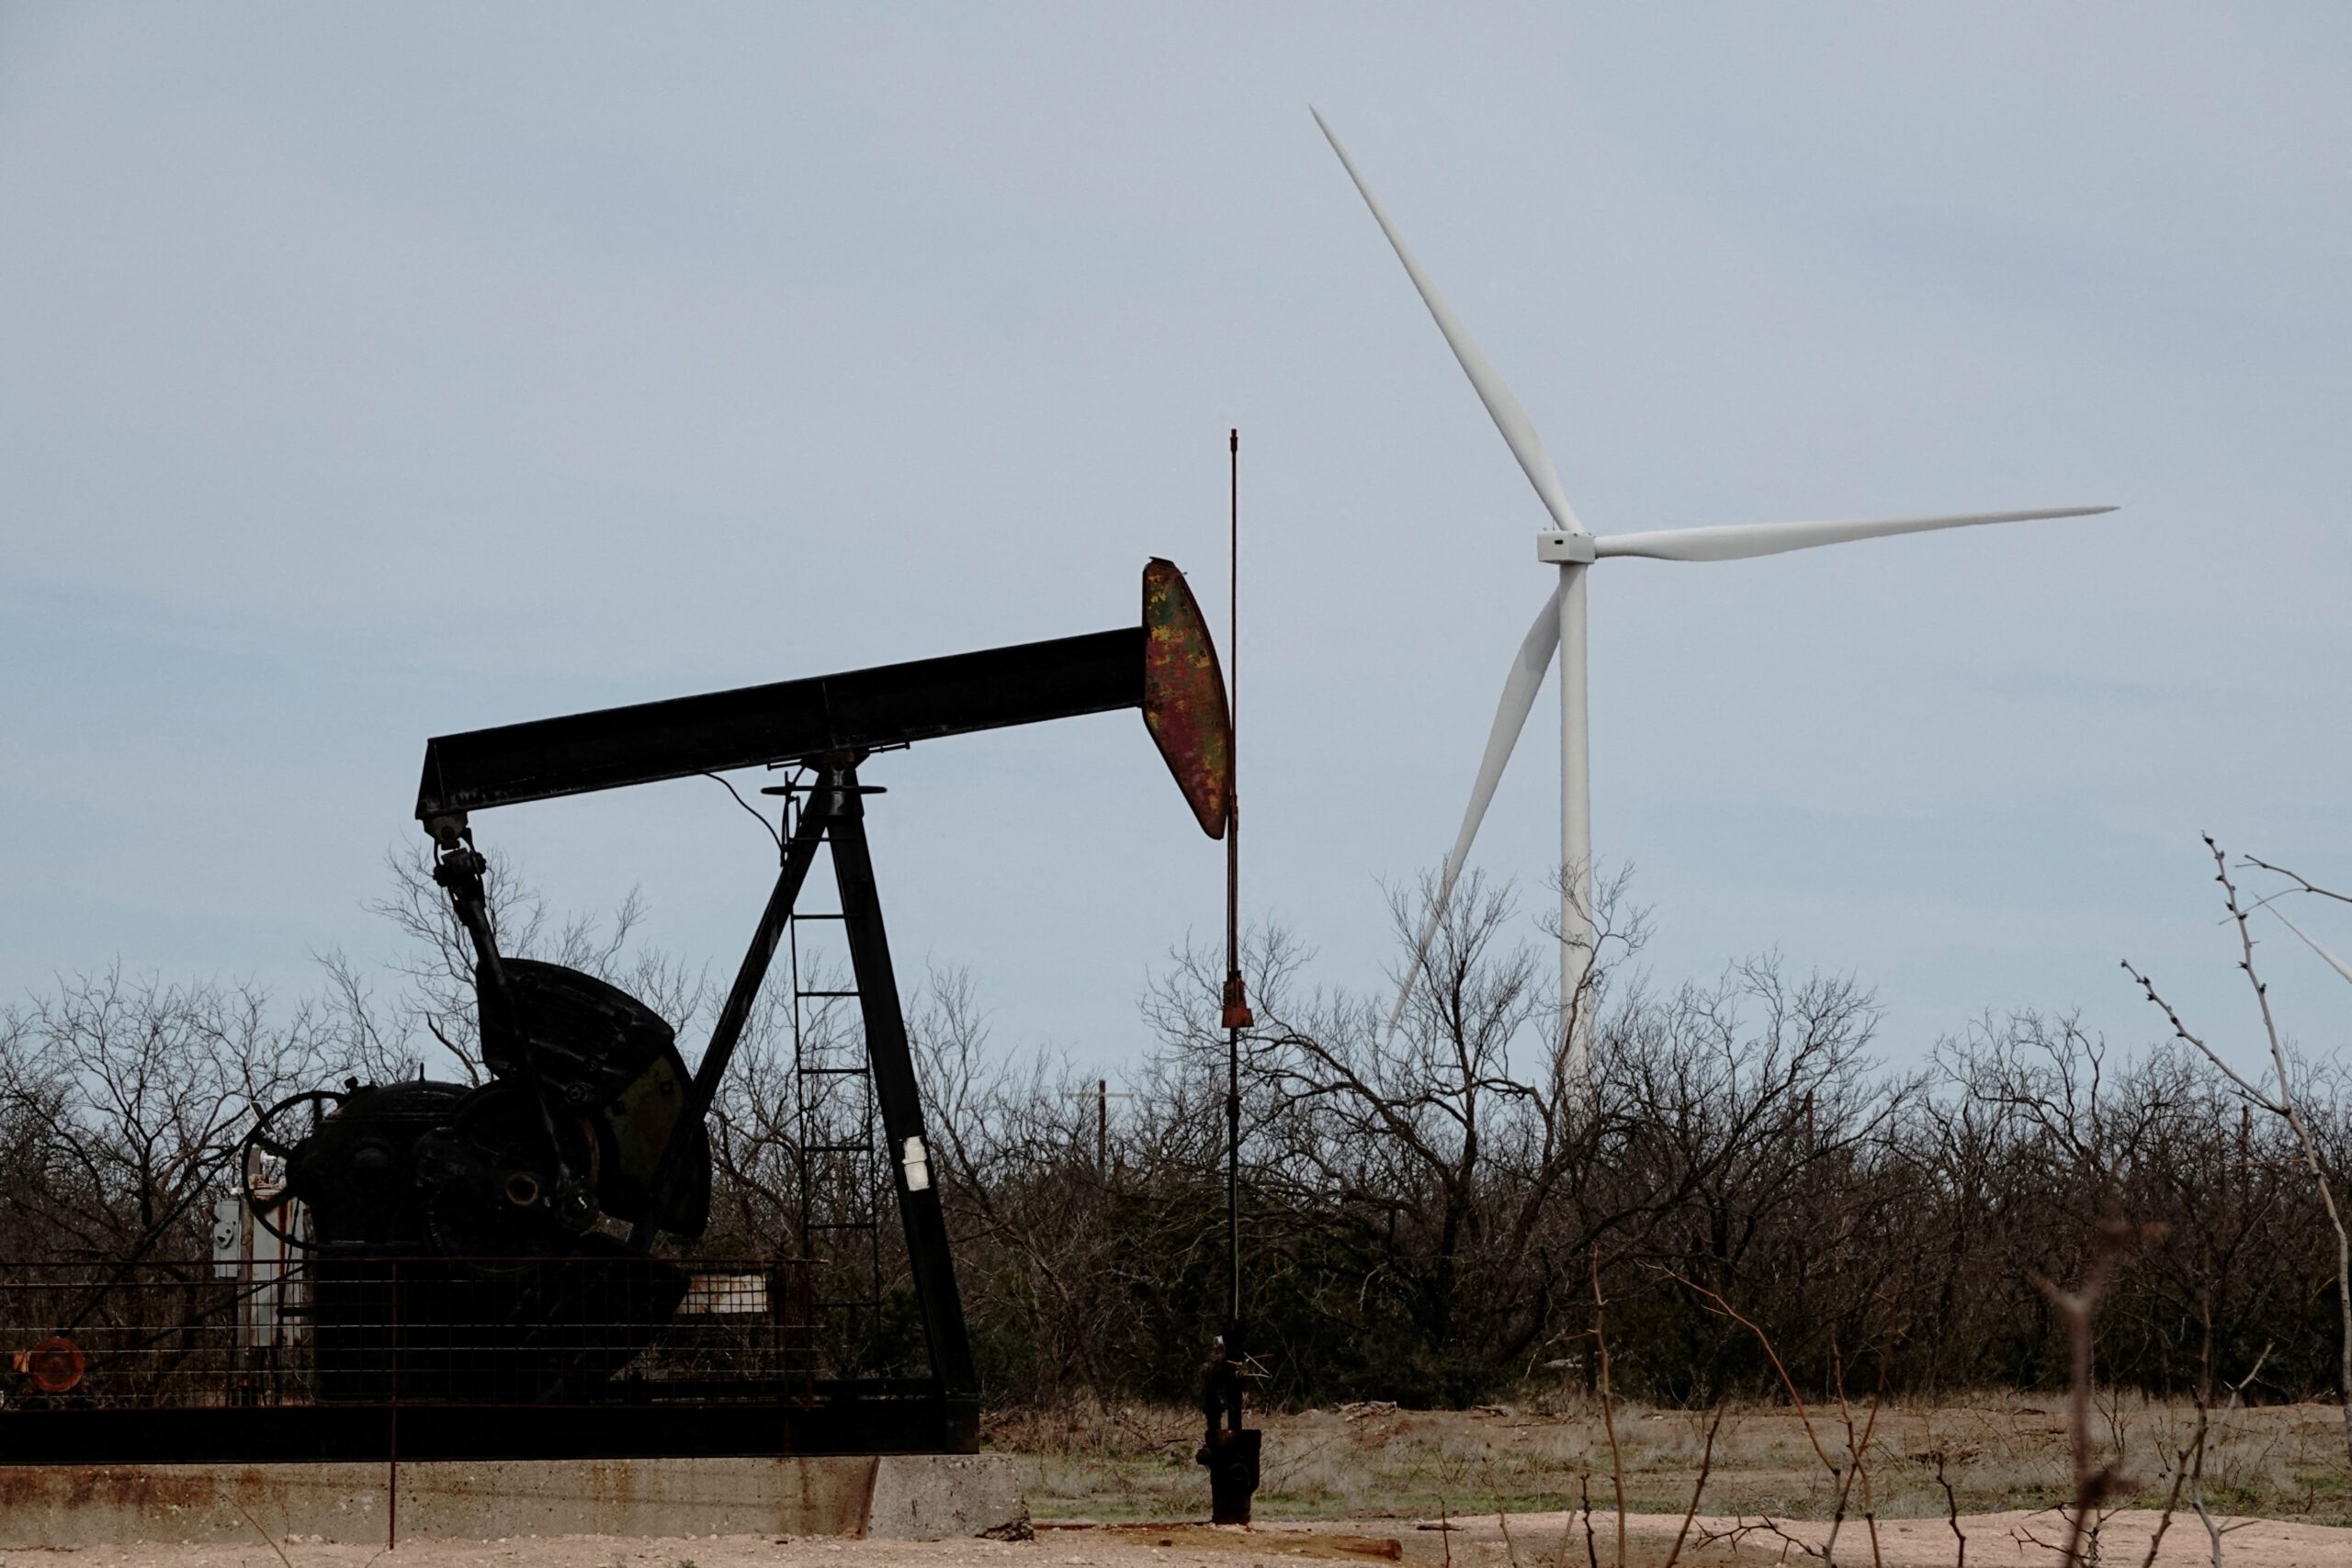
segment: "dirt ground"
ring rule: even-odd
[[[1258,1528],[1245,1531],[1203,1526],[1204,1483],[1192,1458],[1198,1418],[1180,1410],[1090,1407],[992,1422],[990,1447],[1023,1457],[1036,1539],[916,1543],[754,1537],[522,1539],[492,1542],[405,1542],[396,1553],[311,1541],[0,1553],[2,1568],[940,1568],[967,1562],[1013,1568],[1276,1568],[1299,1560],[1426,1568],[1617,1568],[1613,1490],[1622,1466],[1627,1507],[1625,1568],[1664,1568],[1704,1467],[1699,1513],[1676,1559],[1677,1568],[1823,1563],[1838,1491],[1813,1445],[1842,1461],[1850,1439],[1838,1412],[1810,1411],[1813,1431],[1783,1404],[1693,1413],[1617,1406],[1614,1440],[1594,1407],[1419,1412],[1371,1404],[1268,1416]],[[1864,1455],[1834,1548],[1834,1562],[1857,1568],[2032,1568],[2062,1562],[2071,1472],[2064,1414],[2055,1403],[1992,1393],[1972,1401],[1855,1412],[1850,1446]],[[2241,1410],[2207,1434],[2200,1484],[2222,1537],[2224,1568],[2352,1568],[2352,1479],[2338,1411],[2312,1404]],[[2097,1424],[2101,1461],[2120,1455],[2129,1485],[2099,1529],[2097,1560],[2111,1568],[2138,1568],[2195,1438],[2195,1410],[2154,1400],[2102,1399]],[[2184,1488],[2154,1563],[2211,1564],[2213,1546]]]
[[[74,1551],[0,1552],[7,1568],[941,1568],[969,1563],[1001,1568],[1280,1568],[1292,1562],[1413,1564],[1417,1568],[1578,1568],[1616,1563],[1613,1515],[1595,1517],[1596,1537],[1588,1550],[1582,1514],[1549,1513],[1457,1521],[1447,1530],[1418,1528],[1436,1521],[1329,1521],[1262,1524],[1248,1530],[1192,1524],[1046,1527],[1034,1540],[919,1543],[736,1536],[627,1540],[602,1537],[533,1538],[491,1542],[409,1542],[395,1551],[299,1541],[209,1547],[95,1548]],[[1678,1560],[1699,1568],[1817,1561],[1827,1526],[1701,1516]],[[2344,1568],[2352,1562],[2352,1529],[2251,1520],[2224,1537],[2229,1568]],[[1961,1517],[1969,1562],[1991,1568],[2036,1568],[2063,1562],[2064,1519],[2048,1512]],[[1836,1547],[1837,1562],[1896,1568],[1952,1568],[1961,1559],[1951,1519],[1881,1522],[1875,1550],[1862,1526],[1849,1522]],[[1627,1519],[1627,1568],[1662,1568],[1682,1521],[1680,1515],[1633,1515]],[[2112,1514],[2102,1526],[2100,1559],[2109,1563],[2141,1564],[2157,1516],[2153,1510]],[[2210,1540],[2195,1517],[2175,1518],[2156,1562],[2160,1568],[2211,1562]]]

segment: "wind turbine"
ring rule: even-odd
[[[1422,269],[1319,110],[1310,109],[1555,525],[1536,536],[1536,559],[1557,568],[1557,581],[1513,659],[1462,821],[1391,1015],[1392,1029],[1406,1005],[1476,833],[1551,664],[1556,659],[1560,675],[1561,992],[1569,1082],[1589,1082],[1590,1022],[1582,994],[1594,947],[1587,686],[1587,572],[1598,561],[1619,558],[1703,562],[1741,559],[1845,542],[1962,526],[2091,515],[2117,509],[2095,506],[1884,519],[1717,525],[1596,536],[1577,518],[1531,421]]]

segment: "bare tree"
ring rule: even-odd
[[[2186,1032],[2143,1051],[2110,1047],[2064,1013],[1988,1016],[1940,1045],[1919,1071],[1887,1071],[1873,1057],[1878,1010],[1857,982],[1751,958],[1706,984],[1651,985],[1632,964],[1643,935],[1618,882],[1600,908],[1603,962],[1590,969],[1591,1068],[1570,1078],[1544,932],[1517,914],[1508,887],[1472,883],[1449,908],[1408,1009],[1388,1031],[1392,996],[1318,986],[1318,955],[1282,928],[1251,931],[1243,959],[1262,1022],[1246,1039],[1241,1193],[1251,1348],[1267,1359],[1272,1401],[1544,1399],[1600,1375],[1592,1341],[1605,1301],[1610,1397],[1708,1404],[1776,1389],[1824,1408],[1865,1346],[1889,1398],[1988,1380],[2063,1388],[2072,1366],[2033,1278],[2080,1280],[2098,1262],[2085,1217],[2110,1211],[2169,1224],[2102,1292],[2098,1368],[2109,1386],[2185,1391],[2203,1361],[2197,1324],[2210,1299],[2216,1367],[2263,1362],[2268,1384],[2289,1393],[2343,1384],[2338,1318],[2343,1280],[2313,1255],[2352,1134],[2352,1096],[2270,1031],[2269,1072],[2233,1074]],[[1097,1151],[1092,1066],[994,1035],[970,977],[935,972],[907,1009],[976,1351],[990,1397],[1057,1417],[1091,1401],[1182,1397],[1224,1305],[1222,953],[1182,953],[1143,998],[1148,1039]],[[23,1256],[119,1257],[150,1232],[188,1263],[202,1258],[201,1213],[254,1103],[347,1076],[466,1077],[476,1069],[470,959],[422,855],[397,855],[384,908],[400,951],[382,969],[331,953],[317,994],[277,1003],[248,989],[82,976],[0,1011],[0,1249]],[[814,1254],[809,1148],[794,1043],[848,1061],[863,1047],[854,1005],[797,1019],[781,989],[762,1000],[712,1114],[713,1223],[698,1251]],[[636,900],[595,920],[560,920],[509,867],[493,875],[503,945],[601,974],[678,1022],[689,1060],[711,1010],[701,973],[649,949]],[[871,1366],[912,1352],[888,1192],[873,1183],[883,1297]],[[1837,1469],[1868,1521],[1870,1421],[1858,1397]],[[1423,905],[1396,900],[1399,951],[1408,951]],[[1734,1301],[1756,1335],[1724,1335],[1716,1302]]]
[[[286,1021],[274,1021],[267,995],[253,987],[175,986],[112,969],[62,979],[55,992],[0,1012],[0,1095],[11,1133],[10,1159],[21,1176],[0,1190],[0,1210],[10,1251],[18,1257],[120,1258],[161,1246],[166,1257],[200,1256],[211,1197],[227,1189],[227,1163],[255,1110],[316,1082],[332,1059],[314,1011],[299,1008]]]

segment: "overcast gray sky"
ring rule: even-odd
[[[1573,502],[1596,529],[2112,501],[2117,517],[1884,542],[1721,567],[1614,562],[1596,577],[1591,640],[1597,842],[1658,916],[1651,968],[1674,979],[1765,946],[1880,987],[1899,1054],[1993,1006],[2077,1007],[2122,1040],[2151,1032],[2115,962],[2153,964],[2214,1022],[2241,1021],[2196,833],[2352,884],[2344,830],[2352,345],[2352,14],[2338,6],[72,6],[4,3],[0,51],[0,990],[93,964],[307,986],[314,950],[387,951],[369,915],[430,733],[1124,624],[1148,555],[1185,564],[1221,618],[1225,429],[1243,428],[1250,903],[1318,945],[1327,979],[1369,982],[1388,957],[1381,890],[1435,863],[1452,836],[1508,659],[1547,585],[1532,548],[1544,515],[1306,113],[1319,104],[1544,434]],[[968,964],[1001,1035],[1115,1066],[1135,1050],[1135,997],[1167,948],[1217,927],[1220,865],[1129,713],[935,744],[877,762],[876,851],[901,964]],[[476,826],[567,906],[603,905],[641,883],[662,945],[730,970],[771,874],[757,830],[713,784],[697,781],[481,816]],[[1479,864],[1532,881],[1555,848],[1553,705],[1547,697],[1481,840]],[[2341,982],[2281,948],[2276,979],[2300,1029],[2332,1042]]]

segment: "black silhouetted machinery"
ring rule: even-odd
[[[918,1088],[867,848],[862,763],[872,752],[949,735],[1136,707],[1206,834],[1222,837],[1230,803],[1232,727],[1209,630],[1180,571],[1157,558],[1144,570],[1141,624],[1106,632],[443,736],[428,742],[415,816],[435,846],[435,876],[473,944],[483,1082],[413,1080],[302,1094],[263,1113],[242,1152],[251,1218],[282,1243],[302,1282],[307,1371],[300,1397],[139,1403],[75,1394],[0,1410],[0,1462],[174,1459],[249,1460],[932,1450],[971,1451],[978,1443],[976,1381]],[[713,1183],[706,1120],[820,851],[831,858],[849,966],[864,1048],[867,1076],[929,1371],[920,1377],[672,1380],[656,1387],[626,1370],[669,1331],[691,1294],[709,1288],[680,1247],[704,1232]],[[703,773],[790,763],[799,782],[774,888],[697,1064],[688,1070],[670,1023],[639,999],[584,972],[501,953],[471,819],[489,808]],[[743,1286],[772,1317],[790,1282],[756,1278]],[[96,1347],[83,1394],[101,1386],[108,1350]]]
[[[496,1006],[482,1007],[481,1056],[492,1080],[479,1087],[420,1080],[300,1096],[264,1115],[248,1142],[282,1160],[283,1180],[267,1193],[253,1190],[261,1160],[242,1161],[254,1219],[308,1258],[314,1390],[322,1400],[545,1398],[590,1390],[637,1358],[685,1296],[689,1272],[629,1244],[638,1224],[687,1239],[701,1235],[708,1213],[711,1168],[701,1128],[684,1119],[691,1082],[669,1024],[645,1004],[599,978],[562,965],[497,956],[493,943],[484,949],[478,984],[503,987]],[[306,1134],[288,1136],[286,1112],[321,1111]],[[664,1152],[674,1140],[682,1152],[657,1199]],[[299,1235],[277,1222],[300,1212]]]

